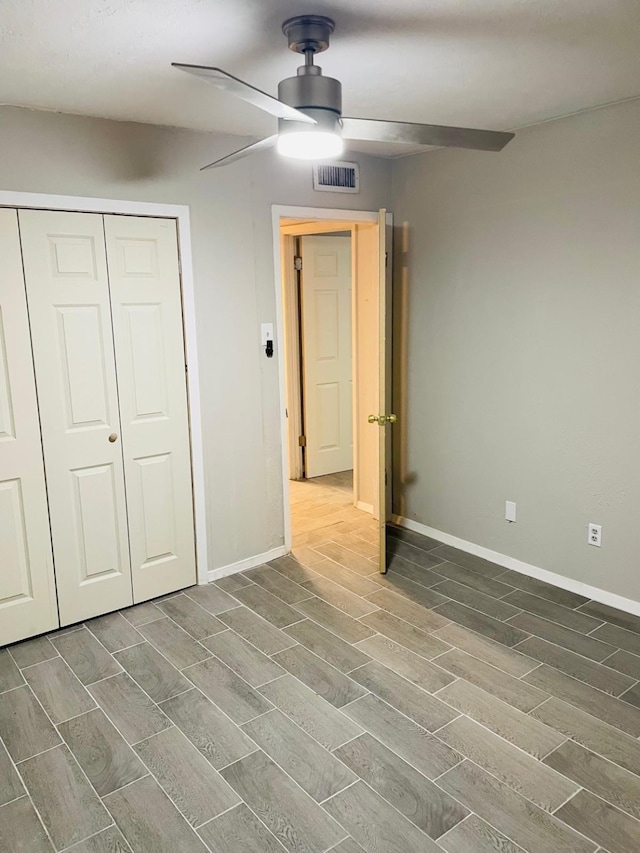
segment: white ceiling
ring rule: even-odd
[[[0,0],[0,102],[74,113],[259,137],[275,131],[276,120],[200,81],[170,68],[171,61],[216,65],[275,95],[278,80],[294,74],[301,57],[289,51],[280,26],[291,15],[310,12],[331,15],[337,25],[330,50],[318,58],[326,74],[342,79],[345,115],[500,129],[512,129],[614,101],[640,96],[640,0],[376,0],[307,0],[83,0]],[[400,153],[397,147],[369,150],[387,154]]]

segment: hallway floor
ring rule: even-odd
[[[370,558],[319,534],[320,527],[297,533],[299,560],[285,556],[261,567],[0,650],[0,850],[4,853],[125,853],[489,853],[638,853],[640,840],[640,619],[515,573],[404,530],[392,530],[392,569],[381,577]],[[346,503],[336,532],[367,542],[369,519],[353,521]]]

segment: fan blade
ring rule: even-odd
[[[173,67],[202,78],[223,90],[279,118],[316,124],[316,121],[304,113],[280,101],[276,98],[250,85],[218,68],[186,64],[172,63]]]
[[[199,170],[202,171],[211,168],[223,166],[249,155],[271,147],[276,143],[279,134],[275,134],[256,142],[248,145],[205,166]]]
[[[342,117],[343,138],[347,139],[367,141],[396,142],[443,147],[455,147],[491,151],[499,151],[514,137],[514,133],[413,123]]]

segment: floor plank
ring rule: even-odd
[[[0,850],[16,853],[53,853],[53,848],[39,819],[28,797],[24,796],[0,808]]]
[[[302,646],[296,646],[272,656],[278,663],[329,703],[339,708],[363,695],[365,691],[359,685],[335,668]]]
[[[288,604],[294,604],[309,597],[308,591],[271,567],[264,565],[244,572],[245,576],[254,583],[281,599]]]
[[[352,618],[341,610],[331,605],[322,599],[315,596],[295,604],[297,610],[348,643],[355,643],[372,635],[376,632],[365,623]],[[291,633],[290,629],[287,633]]]
[[[438,853],[439,849],[434,841],[362,782],[359,782],[334,797],[325,804],[327,811],[347,829],[352,837],[369,853]]]
[[[433,693],[455,680],[452,675],[441,668],[382,635],[378,635],[359,643],[357,647],[366,653],[370,657],[428,692]]]
[[[306,582],[302,585],[319,598],[350,616],[356,619],[378,609],[375,604],[349,591],[342,586],[324,577],[319,576]]]
[[[322,853],[342,840],[346,834],[337,823],[290,779],[269,757],[259,751],[220,771],[226,780],[260,818],[290,853]]]
[[[615,764],[571,741],[568,741],[548,756],[544,763],[571,779],[584,788],[634,817],[640,820],[640,778]]]
[[[218,585],[211,583],[204,585],[190,587],[184,591],[185,595],[194,601],[211,614],[217,616],[239,606],[237,600],[221,588],[218,581]]]
[[[428,633],[445,626],[451,621],[442,616],[411,601],[404,596],[390,590],[385,589],[368,596],[368,600],[380,608]]]
[[[438,738],[520,794],[547,811],[552,812],[578,791],[578,785],[556,772],[550,772],[546,766],[466,716],[462,716],[438,731]]]
[[[547,726],[538,721],[548,722],[546,715],[542,713],[550,702],[543,705],[529,716],[485,691],[461,679],[439,692],[439,699],[487,728],[491,731],[538,759],[542,759],[566,740],[566,736],[554,730],[553,722],[549,719]],[[539,710],[541,716],[535,720]]]
[[[7,647],[10,653],[19,668],[24,668],[50,659],[58,655],[58,650],[52,645],[48,637],[42,636]]]
[[[512,647],[526,638],[526,634],[508,623],[493,618],[461,603],[454,601],[450,601],[436,608],[434,612],[449,621],[455,622],[508,647]]]
[[[523,611],[508,621],[510,624],[530,634],[534,635],[592,660],[600,662],[613,653],[615,647],[598,639],[564,627],[556,623],[527,612]]]
[[[432,588],[438,593],[500,621],[504,621],[520,613],[520,609],[509,604],[452,580],[445,580]]]
[[[484,559],[460,550],[450,546],[442,545],[431,551],[432,556],[468,569],[489,578],[495,578],[499,575],[504,573],[504,568]]]
[[[288,675],[260,688],[260,692],[299,726],[327,749],[332,750],[361,733],[361,728],[315,692],[292,676]]]
[[[234,595],[240,602],[277,627],[282,628],[301,620],[301,615],[289,605],[259,586],[253,585],[238,590]]]
[[[547,665],[542,666],[523,677],[524,681],[583,710],[636,737],[640,736],[640,710],[630,705],[566,675]]]
[[[214,768],[219,769],[253,752],[257,747],[237,726],[197,689],[194,688],[162,703],[159,706]]]
[[[219,618],[234,631],[267,655],[271,655],[297,644],[295,640],[248,608],[241,606],[221,614]]]
[[[138,627],[141,635],[178,669],[187,667],[210,657],[210,653],[190,635],[169,618],[162,618]]]
[[[574,609],[585,603],[588,599],[576,593],[562,589],[535,578],[511,570],[507,570],[497,577],[499,581],[521,590],[546,599],[570,609]]]
[[[62,745],[27,760],[20,765],[20,770],[33,802],[56,848],[60,850],[86,838],[106,828],[112,823],[112,819],[66,746]]]
[[[541,662],[549,665],[568,675],[614,696],[619,696],[634,684],[635,679],[631,678],[583,657],[537,637],[531,637],[518,645],[517,649]]]
[[[539,661],[533,659],[514,649],[495,642],[464,627],[455,623],[452,623],[434,632],[433,636],[445,641],[451,647],[457,648],[517,678],[529,672],[539,665]]]
[[[285,674],[285,670],[261,651],[231,630],[227,630],[210,638],[203,640],[202,644],[218,658],[231,668],[251,686],[256,687],[281,676]]]
[[[180,594],[158,603],[158,607],[196,640],[211,636],[226,629],[225,625],[213,615],[187,595]]]
[[[181,813],[192,826],[197,827],[217,816],[240,802],[239,798],[225,782],[212,766],[176,727],[172,727],[137,744],[134,748],[137,754],[154,775],[157,781]]]
[[[458,715],[439,699],[426,692],[405,679],[392,670],[375,661],[353,671],[349,676],[369,691],[428,731],[434,731],[452,720]]]
[[[241,724],[271,709],[271,704],[236,673],[220,661],[212,658],[184,670],[184,674],[213,702],[235,722]]]
[[[191,686],[188,680],[169,663],[157,650],[146,643],[115,653],[115,657],[128,673],[155,702],[159,703],[186,690]]]
[[[308,794],[317,802],[321,802],[355,781],[356,776],[308,734],[280,711],[276,709],[243,726],[243,731],[275,762]]]
[[[589,792],[582,790],[557,812],[558,817],[599,844],[606,844],[609,853],[628,853],[640,849],[640,822],[628,816]]]
[[[375,696],[369,695],[347,706],[343,711],[359,725],[430,779],[435,778],[461,761],[462,757],[438,739]]]
[[[334,667],[342,672],[347,672],[368,662],[370,658],[368,654],[341,639],[337,636],[311,620],[307,619],[285,629],[286,633],[307,649]]]
[[[439,638],[420,629],[384,610],[379,610],[363,617],[360,621],[370,628],[371,633],[378,632],[393,641],[423,657],[431,659],[449,650],[451,646]],[[358,642],[355,638],[352,642]]]
[[[336,750],[336,755],[372,788],[409,820],[433,839],[437,839],[470,813],[467,810],[370,734],[366,733]]]
[[[5,804],[24,795],[25,791],[17,772],[1,740],[0,741],[0,806]]]
[[[438,665],[459,677],[479,687],[522,711],[527,712],[541,703],[549,697],[549,693],[513,677],[455,648],[437,659]],[[525,679],[529,678],[539,670],[533,670]]]
[[[66,743],[97,792],[101,797],[146,775],[147,771],[118,732],[100,709],[96,709],[85,714],[60,724],[59,729]]]
[[[96,707],[95,702],[76,676],[60,656],[41,663],[34,665],[23,670],[23,674],[34,693],[42,705],[52,722],[57,723],[92,709]]]
[[[476,815],[472,815],[454,828],[443,838],[439,839],[439,843],[447,853],[527,853]]]
[[[517,589],[502,600],[516,607],[557,623],[567,628],[587,634],[599,626],[603,621],[576,610],[570,609],[545,599]]]
[[[25,685],[4,693],[0,701],[0,735],[13,761],[18,762],[33,756],[60,743],[60,737],[35,698],[29,687]]]
[[[154,702],[146,695],[127,673],[123,672],[89,686],[91,694],[129,744],[132,744],[158,733],[171,725],[170,721]]]
[[[114,675],[122,670],[112,655],[108,653],[104,646],[85,628],[68,634],[57,637],[53,640],[53,644],[82,683],[86,685],[107,677]]]
[[[579,607],[579,612],[588,614],[596,620],[600,622],[607,622],[629,631],[640,635],[640,617],[630,613],[619,610],[608,605],[594,601],[590,601]]]
[[[495,580],[484,576],[473,571],[448,562],[443,562],[433,569],[433,574],[440,577],[450,579],[480,592],[498,599],[503,597],[513,591],[515,585],[510,585],[498,579]]]
[[[257,818],[244,803],[199,828],[198,832],[212,853],[270,853],[284,853],[285,849],[270,831]]]
[[[589,750],[593,751],[635,774],[640,776],[640,744],[637,739],[579,709],[556,698],[552,698],[532,712],[531,716],[554,728]]]
[[[6,649],[0,649],[0,693],[4,692],[24,684],[24,679],[19,669],[10,654]]]
[[[109,652],[114,652],[143,641],[143,637],[138,632],[118,611],[91,620],[87,623],[87,627]]]
[[[107,796],[105,801],[119,828],[133,849],[137,853],[206,853],[206,848],[195,832],[181,815],[157,783],[150,775]]]
[[[522,797],[492,776],[470,762],[466,761],[451,770],[438,780],[438,785],[453,796],[465,803],[470,809],[513,841],[532,853],[557,853],[564,850],[573,853],[593,853],[596,846],[580,836],[555,817]]]

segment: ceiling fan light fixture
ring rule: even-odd
[[[293,131],[279,134],[277,142],[277,150],[280,155],[303,160],[319,160],[330,159],[340,156],[344,149],[344,144],[341,136],[337,133],[330,131],[312,129],[308,131]]]

